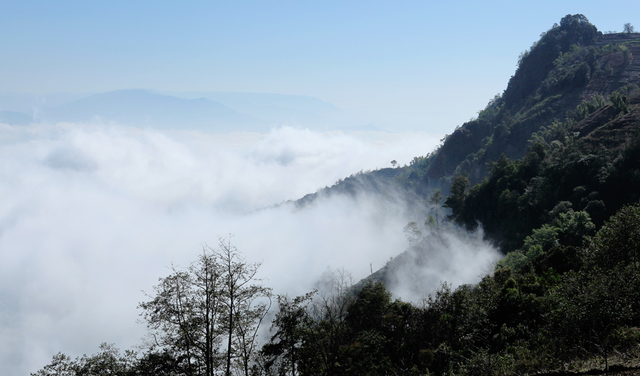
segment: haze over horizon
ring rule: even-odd
[[[194,1],[187,4],[146,2],[5,2],[0,23],[0,44],[4,51],[0,63],[0,91],[44,94],[58,92],[85,93],[140,88],[164,91],[210,91],[271,93],[313,96],[354,113],[365,122],[390,130],[401,129],[419,130],[437,134],[451,133],[454,128],[475,115],[497,94],[502,92],[515,69],[518,56],[565,14],[583,13],[603,32],[621,30],[626,21],[638,25],[639,5],[633,1],[568,1],[544,1],[519,5],[501,1],[482,3],[468,1],[451,3],[407,1],[395,2],[305,2],[281,1],[276,3],[252,2],[235,3]]]

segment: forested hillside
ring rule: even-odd
[[[217,374],[274,375],[482,375],[569,374],[632,369],[640,363],[640,123],[640,35],[631,33],[604,35],[582,15],[567,15],[521,55],[519,65],[504,94],[496,96],[476,118],[456,129],[433,154],[417,158],[408,166],[353,175],[336,185],[315,194],[358,194],[362,189],[386,195],[406,194],[444,208],[447,217],[416,224],[422,232],[436,236],[452,225],[471,230],[482,225],[487,237],[495,242],[506,256],[479,283],[452,288],[447,282],[418,305],[392,299],[382,272],[356,286],[341,273],[328,276],[316,289],[300,297],[272,296],[270,290],[254,286],[252,298],[234,306],[229,262],[239,255],[222,242],[222,253],[207,253],[187,271],[164,278],[150,301],[140,305],[155,340],[136,353],[121,354],[112,346],[104,345],[98,354],[73,360],[61,354],[35,375],[83,375],[104,374],[135,375],[212,375]],[[254,340],[268,307],[265,297],[277,302],[268,336],[260,349]],[[251,277],[258,265],[240,263],[242,276]],[[180,289],[190,285],[189,299],[181,300]],[[304,205],[315,197],[311,194],[297,204]]]

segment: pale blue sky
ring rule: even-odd
[[[399,123],[444,132],[475,115],[495,94],[503,91],[514,70],[519,53],[527,48],[565,14],[583,13],[602,31],[621,30],[624,23],[630,22],[640,29],[640,1],[543,1],[531,2],[494,1],[187,1],[2,1],[0,7],[0,92],[94,92],[130,88],[146,88],[171,91],[236,91],[310,95],[361,113],[369,120],[392,128]]]

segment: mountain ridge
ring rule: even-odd
[[[105,92],[81,94],[59,93],[47,95],[0,93],[0,111],[8,112],[0,120],[11,125],[24,125],[40,122],[82,122],[97,121],[108,122],[112,121],[128,125],[156,127],[160,129],[182,129],[230,132],[234,131],[267,132],[274,126],[291,125],[300,125],[321,131],[334,129],[357,130],[358,126],[333,104],[310,96],[275,94],[271,93],[215,92],[167,92],[145,89],[123,89]]]
[[[228,124],[240,124],[250,130],[258,129],[262,125],[259,120],[239,113],[219,103],[204,98],[190,99],[184,99],[156,93],[142,89],[125,89],[92,95],[44,112],[44,116],[55,121],[67,121],[86,122],[97,118],[101,118],[129,125],[151,125],[163,128],[169,128],[182,123],[190,124],[192,128],[203,130],[214,129],[233,130]]]
[[[418,156],[394,175],[393,179],[386,179],[386,183],[397,184],[425,198],[439,188],[446,195],[455,176],[466,175],[472,185],[481,182],[489,172],[489,167],[503,154],[512,159],[519,159],[525,155],[531,143],[532,135],[556,121],[563,121],[574,116],[578,106],[598,96],[607,98],[617,91],[628,91],[640,82],[640,33],[628,34],[602,34],[581,15],[563,17],[564,24],[554,26],[541,36],[541,40],[533,44],[531,51],[523,54],[519,66],[504,92],[491,99],[485,109],[479,111],[478,117],[459,126],[450,134],[445,136],[438,148],[424,156]],[[549,69],[534,82],[527,82],[532,88],[522,89],[524,94],[516,94],[523,76],[529,76],[528,67],[535,66],[538,50],[545,46],[544,39],[550,39],[554,34],[563,35],[558,45],[550,46],[558,52],[551,57],[545,56]],[[587,35],[589,44],[583,46],[565,35],[565,29],[577,28]],[[578,32],[578,39],[585,40]],[[342,189],[336,186],[335,191]]]

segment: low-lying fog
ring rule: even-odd
[[[344,197],[324,198],[298,211],[291,205],[272,206],[287,200],[295,200],[361,170],[390,167],[391,159],[406,165],[415,156],[428,154],[439,142],[440,135],[421,133],[321,133],[282,126],[266,134],[241,133],[224,135],[132,128],[115,125],[69,124],[14,126],[0,125],[0,342],[0,374],[28,374],[50,362],[52,355],[60,351],[72,356],[95,353],[100,342],[114,343],[123,350],[138,343],[146,328],[138,323],[138,305],[160,277],[168,276],[170,264],[185,266],[197,258],[204,243],[216,246],[218,237],[233,234],[232,241],[250,262],[262,261],[261,275],[275,293],[301,294],[310,291],[314,282],[329,268],[346,268],[357,281],[377,269],[409,246],[402,228],[412,219],[401,204],[361,196],[357,201]],[[474,282],[487,264],[464,267],[466,277]],[[483,247],[487,259],[495,258],[495,250]]]

